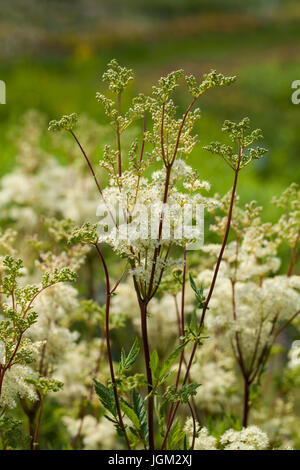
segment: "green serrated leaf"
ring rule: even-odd
[[[147,416],[145,404],[143,399],[141,395],[134,389],[133,392],[133,407],[135,412],[138,417],[139,423],[139,428],[144,442],[146,443],[148,440],[148,431]]]
[[[135,427],[135,428],[139,429],[139,419],[135,411],[134,410],[124,399],[120,398],[120,406],[122,410],[125,414],[131,421]]]
[[[184,439],[184,432],[182,431],[182,427],[180,421],[176,421],[173,426],[169,434],[167,447],[170,450],[178,449],[180,441]]]
[[[116,419],[117,416],[117,412],[115,404],[114,394],[112,390],[108,388],[96,380],[94,380],[95,388],[95,390],[104,408],[110,412]]]
[[[174,372],[175,371],[171,371],[165,374],[162,377],[161,376],[157,385],[157,387],[160,387]]]
[[[137,358],[140,350],[139,344],[137,338],[136,338],[127,356],[126,355],[124,349],[122,349],[121,353],[121,357],[119,367],[119,375],[123,374],[125,371],[129,370],[132,365],[133,365]]]
[[[190,284],[193,290],[196,294],[198,294],[198,290],[196,286],[195,282],[190,272],[189,275]]]

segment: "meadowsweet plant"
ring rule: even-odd
[[[44,136],[45,118],[35,111],[26,113],[15,135],[17,164],[0,182],[0,309],[0,449],[109,449],[256,450],[297,448],[300,443],[299,425],[296,411],[299,406],[299,344],[300,279],[298,274],[300,242],[299,186],[294,183],[272,201],[278,214],[268,223],[262,207],[253,200],[242,206],[238,193],[240,172],[266,154],[261,142],[263,132],[252,129],[248,117],[238,122],[225,121],[222,127],[223,139],[205,144],[202,155],[219,160],[219,170],[232,176],[232,183],[226,194],[211,194],[208,182],[190,164],[190,155],[199,141],[195,131],[199,119],[202,94],[231,85],[235,79],[212,71],[201,78],[186,76],[181,69],[161,78],[148,95],[132,96],[134,72],[112,60],[103,75],[101,90],[95,97],[107,120],[98,123],[83,115],[71,114],[49,123],[50,133]],[[186,107],[182,109],[176,103],[177,91],[186,93]],[[203,214],[210,222],[204,242]],[[53,154],[63,154],[63,165]],[[46,139],[49,152],[42,149]]]

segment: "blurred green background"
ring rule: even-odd
[[[14,129],[27,109],[34,108],[44,112],[49,120],[70,112],[87,113],[101,123],[105,120],[101,107],[95,100],[95,94],[102,86],[100,79],[106,64],[112,57],[136,70],[136,80],[129,93],[150,91],[152,84],[163,74],[177,68],[184,68],[186,72],[201,75],[213,68],[222,73],[237,75],[239,80],[231,87],[219,90],[213,90],[201,99],[202,118],[197,130],[201,141],[191,156],[192,163],[200,170],[201,176],[211,182],[213,191],[224,192],[230,188],[232,177],[230,170],[203,150],[202,146],[213,140],[222,140],[221,127],[224,119],[240,119],[246,115],[250,117],[254,127],[262,127],[265,137],[264,145],[270,150],[267,157],[242,173],[239,188],[243,200],[255,199],[267,205],[272,196],[279,193],[292,181],[300,182],[300,106],[291,104],[292,82],[300,78],[300,0],[71,0],[0,0],[1,11],[0,28],[0,79],[5,81],[7,86],[7,105],[0,105],[0,141],[1,175],[13,167],[16,150],[14,144]],[[182,109],[189,101],[184,85],[178,95],[178,104]],[[43,146],[48,150],[49,143],[46,128]],[[268,206],[266,217],[272,217],[273,209]]]

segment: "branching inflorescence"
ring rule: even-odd
[[[254,200],[242,207],[238,195],[239,175],[243,169],[265,155],[266,149],[260,147],[261,130],[251,130],[248,117],[236,123],[226,120],[221,128],[226,140],[205,145],[203,155],[210,153],[220,158],[220,168],[232,175],[232,184],[224,196],[208,196],[210,186],[187,161],[198,142],[195,128],[200,116],[198,105],[203,94],[231,84],[236,80],[213,71],[198,80],[179,69],[160,79],[149,95],[140,94],[128,101],[127,93],[133,82],[134,72],[112,60],[102,77],[108,92],[95,94],[109,122],[109,129],[75,113],[50,122],[49,131],[65,131],[52,139],[69,154],[80,156],[64,166],[41,151],[38,141],[40,133],[31,123],[40,121],[36,113],[25,119],[18,145],[18,168],[3,178],[0,190],[1,217],[17,231],[10,228],[0,233],[0,445],[4,448],[21,447],[20,423],[10,412],[15,408],[27,418],[30,441],[24,445],[34,450],[43,446],[43,418],[52,406],[57,409],[64,432],[63,448],[105,449],[114,447],[132,449],[269,449],[287,442],[280,419],[291,419],[291,410],[281,398],[286,395],[291,402],[299,368],[299,347],[292,348],[288,356],[288,366],[278,381],[272,411],[279,409],[278,416],[272,417],[260,398],[271,382],[268,365],[280,349],[278,343],[291,324],[299,326],[300,282],[296,273],[300,252],[300,188],[294,183],[273,203],[283,213],[275,223],[263,222],[262,209]],[[178,110],[174,97],[183,80],[190,97],[185,110]],[[217,242],[203,244],[203,209],[209,214],[211,235]],[[99,167],[94,166],[98,132],[104,142]],[[22,248],[22,259],[17,257],[14,245],[18,242]],[[289,260],[281,266],[281,251],[289,253]],[[291,426],[289,439],[298,432]],[[32,223],[21,224],[27,218]]]

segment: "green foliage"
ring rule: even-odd
[[[178,346],[166,359],[160,367],[159,364],[159,360],[158,355],[156,349],[152,352],[150,360],[150,367],[155,380],[152,393],[156,393],[158,388],[165,383],[168,378],[174,372],[169,370],[188,343],[188,341],[185,341]]]
[[[266,148],[256,147],[254,148],[249,146],[262,139],[262,131],[259,129],[254,130],[248,134],[247,132],[250,127],[250,121],[247,117],[237,123],[227,120],[223,123],[222,131],[226,133],[232,142],[238,146],[238,152],[234,146],[223,144],[217,142],[213,142],[203,148],[216,155],[221,156],[226,163],[234,170],[243,168],[253,161],[264,157],[267,152]]]
[[[195,311],[193,311],[191,315],[191,319],[189,324],[186,328],[185,330],[185,334],[184,338],[186,341],[195,342],[200,346],[203,344],[203,340],[208,338],[208,336],[203,336],[202,333],[205,327],[203,323],[200,327],[199,325],[199,321],[198,319]]]
[[[279,208],[283,210],[283,213],[278,223],[277,227],[277,231],[280,231],[282,237],[285,242],[294,250],[297,245],[299,239],[300,227],[300,188],[298,184],[292,183],[282,194],[280,197],[272,197],[272,203]],[[295,255],[299,257],[299,254]]]
[[[78,120],[78,117],[76,113],[73,113],[69,115],[65,115],[59,120],[53,120],[49,122],[49,125],[48,130],[54,132],[63,130],[70,131],[74,128]]]
[[[109,411],[114,418],[118,417],[117,416],[117,413],[113,391],[102,384],[96,380],[94,380],[95,390],[99,398],[102,405],[105,409],[105,410]]]
[[[58,392],[64,384],[48,375],[42,375],[43,355],[39,367],[36,360],[39,349],[45,348],[45,340],[35,344],[30,335],[30,329],[38,321],[38,313],[33,309],[35,299],[47,288],[61,282],[73,282],[76,278],[76,274],[68,268],[57,269],[43,274],[41,285],[19,285],[19,278],[24,268],[23,261],[19,259],[15,259],[11,256],[6,256],[3,260],[3,266],[5,274],[1,280],[1,295],[10,299],[11,303],[3,303],[4,298],[2,296],[0,330],[0,373],[1,377],[0,393],[3,392],[3,385],[6,381],[6,373],[14,377],[13,372],[16,367],[16,383],[20,382],[24,390],[20,395],[23,399],[29,396],[31,400],[38,396],[45,396],[50,392]],[[20,441],[16,421],[12,420],[7,426],[7,432],[2,433],[2,446],[16,445],[10,443]],[[18,395],[12,386],[10,391],[13,404]],[[6,406],[0,406],[2,412],[6,417]],[[11,441],[14,433],[16,441]],[[32,412],[25,407],[29,414]],[[31,368],[27,367],[32,364]]]
[[[21,448],[20,447],[21,444],[26,445],[26,440],[21,427],[22,425],[22,421],[17,419],[10,415],[2,415],[0,418],[0,450],[9,450]]]
[[[21,313],[16,310],[7,308],[8,307],[4,307],[5,315],[12,323],[13,324],[15,329],[20,332],[24,332],[33,325],[36,321],[38,314],[35,312],[31,310],[27,312],[26,316],[24,316],[23,312]]]
[[[189,276],[190,284],[195,294],[196,299],[197,303],[197,308],[202,309],[204,308],[205,302],[205,298],[204,293],[203,295],[204,290],[203,286],[200,286],[200,288],[197,288],[197,287],[191,273],[189,273]]]
[[[33,379],[27,379],[27,382],[35,386],[36,390],[40,391],[39,392],[42,396],[46,396],[49,392],[57,392],[62,389],[63,385],[64,384],[60,381],[50,377],[39,377],[37,380]]]
[[[133,408],[137,416],[139,421],[139,425],[138,427],[142,438],[145,444],[147,443],[148,439],[148,430],[147,415],[146,410],[145,403],[142,397],[137,391],[135,388],[133,391]]]
[[[59,269],[55,268],[52,274],[48,272],[44,274],[42,280],[42,284],[43,288],[46,288],[54,285],[61,282],[75,282],[77,278],[77,274],[71,270],[72,269],[66,267],[66,268]]]
[[[147,418],[145,404],[143,399],[135,389],[133,391],[133,407],[125,400],[121,397],[119,397],[120,408],[133,425],[130,429],[135,435],[136,431],[143,440],[144,444],[146,444],[148,434]],[[113,420],[109,416],[105,416],[115,424],[120,434],[122,435],[122,431],[118,421],[116,405],[113,391],[97,381],[98,380],[94,380],[95,390],[100,400],[102,405],[113,417]]]
[[[182,69],[172,72],[165,77],[160,78],[158,84],[158,86],[153,86],[153,93],[154,97],[158,100],[159,103],[166,103],[170,96],[178,85],[178,81],[183,77],[184,73],[185,72]]]
[[[99,305],[96,301],[90,300],[81,300],[78,310],[72,314],[72,320],[82,322],[86,325],[96,327],[100,325],[103,331],[105,331],[105,321],[106,323],[105,314],[105,307]],[[109,320],[110,330],[124,327],[126,320],[126,314],[119,314],[117,315],[110,315]]]
[[[80,243],[85,244],[96,244],[98,239],[97,230],[97,225],[92,225],[89,223],[85,223],[80,227],[75,228],[69,238],[69,243],[72,244]]]
[[[168,357],[161,366],[157,375],[161,380],[165,375],[167,371],[168,371],[180,354],[184,349],[188,343],[188,341],[184,341],[186,342],[181,343]]]
[[[139,344],[137,338],[136,338],[127,356],[123,348],[122,347],[121,353],[121,357],[119,365],[118,374],[121,375],[128,371],[135,362],[139,354],[140,349]]]
[[[105,169],[108,173],[112,175],[116,175],[117,173],[116,167],[116,163],[118,155],[118,151],[113,149],[110,145],[105,145],[103,150],[103,154],[102,158],[99,163],[100,166]]]
[[[169,275],[165,276],[160,285],[159,291],[165,291],[175,295],[181,290],[183,281],[183,272],[182,268],[176,268],[172,270],[172,271]]]
[[[137,374],[129,375],[124,375],[117,377],[116,381],[117,381],[118,390],[122,393],[126,393],[130,392],[135,389],[140,388],[145,386],[147,382],[146,382],[144,374],[140,373],[135,373]]]
[[[173,425],[168,437],[167,442],[166,449],[169,450],[174,450],[179,448],[179,450],[182,446],[184,439],[184,432],[182,431],[182,427],[180,421],[176,420]]]
[[[53,218],[46,218],[44,223],[49,232],[49,233],[57,243],[63,241],[68,240],[68,239],[72,232],[74,225],[73,221],[70,219],[58,219],[51,217]]]
[[[12,293],[16,289],[17,285],[17,279],[22,276],[23,262],[21,259],[14,259],[11,255],[6,255],[3,261],[3,265],[5,270],[6,275],[4,277],[2,281],[2,289],[4,293],[8,295]]]
[[[123,92],[124,90],[133,79],[133,71],[125,67],[121,67],[115,59],[112,59],[108,64],[108,68],[106,72],[102,76],[102,80],[108,84],[110,90],[114,93],[119,94]]]
[[[21,306],[21,307],[23,311],[29,301],[37,295],[39,291],[39,287],[36,285],[30,285],[22,288],[16,288],[15,291],[15,295],[17,303]]]
[[[139,427],[139,419],[137,415],[131,405],[124,400],[125,399],[120,398],[120,406],[122,410],[125,414],[130,420],[133,424],[136,429],[140,428]]]
[[[238,431],[242,430],[242,425],[239,418],[234,415],[234,414],[223,411],[223,413],[219,419],[214,419],[213,417],[209,417],[207,424],[207,428],[210,434],[216,438],[219,442],[220,437],[229,429],[232,429]]]

